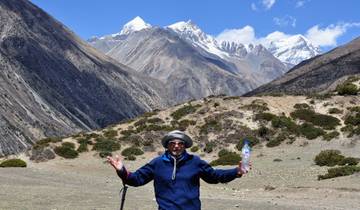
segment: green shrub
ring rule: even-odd
[[[223,154],[216,160],[210,162],[210,165],[214,166],[221,165],[238,165],[241,160],[241,159],[240,155],[234,152],[228,152],[224,154]]]
[[[142,117],[143,117],[147,118],[155,115],[159,112],[158,111],[154,111],[152,112],[147,112],[142,115]]]
[[[134,147],[130,147],[125,149],[124,149],[121,154],[124,156],[129,156],[134,155],[136,156],[144,154],[144,153],[140,148]]]
[[[197,152],[199,150],[199,146],[194,146],[190,148],[190,151],[193,152]]]
[[[346,157],[341,161],[340,160],[339,165],[357,165],[359,163],[359,159],[352,157]]]
[[[318,176],[318,180],[327,179],[336,177],[345,176],[351,175],[357,172],[360,172],[360,167],[351,165],[347,166],[344,166],[332,168],[328,169],[328,173],[324,175],[320,175]]]
[[[257,131],[257,132],[260,137],[264,137],[268,135],[270,132],[270,131],[267,127],[263,126],[261,126]]]
[[[103,139],[98,141],[94,144],[93,150],[100,151],[115,151],[120,150],[120,146],[121,147],[119,143],[112,140]]]
[[[303,123],[299,128],[300,133],[309,140],[314,139],[320,136],[325,134],[325,133],[322,129],[314,127],[311,123]]]
[[[217,102],[215,102],[213,106],[216,107],[220,106],[221,105]]]
[[[360,125],[360,113],[358,113],[352,114],[354,113],[351,114],[346,116],[344,123],[347,125],[353,125],[355,126]]]
[[[104,137],[111,139],[117,136],[118,134],[119,133],[115,130],[105,130],[103,136],[104,134]]]
[[[193,106],[190,104],[188,105],[186,105],[182,107],[175,111],[176,112],[171,113],[171,117],[172,115],[173,119],[178,120],[187,115],[192,113],[196,112],[196,111],[200,106],[201,108],[201,105],[197,105]]]
[[[355,84],[349,83],[343,83],[345,84],[341,84],[336,87],[336,91],[337,91],[339,95],[356,95],[359,91],[359,90]]]
[[[209,153],[211,153],[216,146],[217,145],[213,142],[209,142],[205,144],[204,152]]]
[[[81,139],[77,139],[77,142],[80,144],[87,144],[92,145],[92,141],[88,139],[82,138]]]
[[[71,142],[63,142],[62,145],[64,147],[68,147],[72,149],[75,149],[75,144]]]
[[[329,114],[339,114],[343,113],[343,111],[337,108],[330,108],[328,111]]]
[[[221,157],[228,154],[229,153],[231,152],[226,149],[222,149],[218,152],[218,156]]]
[[[324,140],[329,141],[333,139],[334,138],[335,138],[341,134],[337,131],[332,131],[332,132],[324,134],[323,137]]]
[[[25,167],[27,166],[26,162],[20,159],[10,159],[3,161],[0,165],[0,167]]]
[[[290,114],[292,118],[297,119],[295,118],[308,122],[312,123],[314,125],[319,126],[325,129],[329,130],[333,129],[338,125],[340,125],[340,120],[337,118],[329,115],[325,115],[317,113],[314,112],[314,111],[306,109],[298,109],[300,110],[296,110]]]
[[[87,152],[88,150],[87,144],[83,143],[81,143],[78,148],[77,151],[77,152],[82,153],[83,152]]]
[[[160,118],[156,118],[158,117],[154,118],[151,118],[147,120],[147,123],[156,124],[161,124],[165,122]]]
[[[214,119],[208,119],[210,120],[206,120],[205,124],[200,127],[200,133],[203,134],[207,134],[213,132],[217,132],[221,131],[222,127],[221,128],[221,124],[218,120]]]
[[[68,146],[57,146],[59,147],[55,147],[54,150],[55,153],[60,156],[68,159],[72,159],[78,157],[78,152],[76,151],[72,148]]]
[[[49,146],[49,143],[55,143],[63,141],[61,137],[47,137],[49,138],[45,138],[40,140],[35,143],[33,147],[34,149],[38,149],[43,148]]]
[[[295,104],[294,107],[296,109],[310,109],[311,107],[306,103],[297,103],[299,104]]]
[[[291,118],[284,116],[277,116],[271,120],[271,123],[274,128],[283,128],[287,130],[292,133],[297,134],[298,134],[298,127],[295,122],[291,120]]]
[[[260,113],[255,114],[255,118],[254,119],[258,121],[259,120],[270,121],[277,116],[271,113],[266,112],[262,112]]]
[[[323,151],[322,151],[316,156],[314,160],[316,165],[323,166],[333,166],[338,165],[345,157],[339,153],[342,153],[338,150],[325,150]]]
[[[251,136],[247,137],[240,139],[236,146],[236,147],[240,152],[244,144],[244,141],[247,140],[249,141],[249,146],[252,147],[260,142],[259,139],[255,138],[257,137],[255,137]]]
[[[239,108],[241,108],[254,111],[257,112],[261,112],[268,111],[269,109],[266,105],[258,104],[252,104],[254,103],[246,105],[245,105],[241,107]]]
[[[124,130],[120,132],[122,135],[126,137],[132,135],[130,134],[134,134],[137,132],[134,130],[130,129],[128,130]]]

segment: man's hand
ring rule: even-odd
[[[239,164],[237,168],[238,170],[238,176],[242,176],[242,175],[247,173],[250,172],[246,170],[241,167],[242,163],[243,162],[239,161]],[[252,168],[252,164],[253,163],[249,162],[249,170],[253,169]]]
[[[107,156],[107,162],[111,164],[116,170],[121,170],[123,166],[122,158],[117,155],[116,154],[115,158],[113,158],[109,156]]]

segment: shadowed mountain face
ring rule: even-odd
[[[258,94],[273,93],[299,94],[316,93],[331,90],[336,86],[337,81],[343,77],[360,73],[360,38],[356,38],[356,39],[345,45],[337,48],[327,53],[302,62],[293,68],[283,76],[246,94],[246,96],[250,96]]]
[[[24,149],[37,139],[47,136],[67,135],[77,131],[97,128],[105,126],[150,110],[155,107],[159,108],[168,105],[166,93],[161,82],[157,80],[142,77],[127,67],[95,51],[62,25],[47,14],[26,0],[0,0],[0,119],[0,156],[18,152]]]

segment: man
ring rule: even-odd
[[[131,186],[139,186],[144,185],[154,179],[155,196],[160,210],[201,210],[201,205],[199,195],[200,178],[209,183],[215,184],[220,182],[223,183],[229,182],[242,175],[249,172],[241,168],[241,162],[239,162],[239,166],[235,168],[226,170],[214,169],[206,162],[202,160],[197,156],[188,154],[185,149],[192,147],[192,139],[183,132],[176,130],[166,134],[162,140],[162,145],[167,149],[164,154],[154,159],[133,173],[129,172],[124,166],[121,159],[118,157],[115,158],[107,157],[109,163],[115,168],[118,175],[125,183]]]

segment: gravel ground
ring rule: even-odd
[[[313,158],[323,149],[336,148],[340,150],[347,156],[360,157],[360,148],[358,144],[354,145],[347,142],[335,141],[331,142],[317,141],[310,141],[307,146],[301,146],[302,142],[298,141],[291,145],[284,145],[270,149],[259,147],[255,148],[252,155],[253,169],[248,175],[227,184],[221,184],[213,185],[202,183],[201,188],[201,199],[203,209],[215,210],[222,209],[226,210],[253,209],[360,209],[360,174],[332,179],[317,181],[317,175],[326,173],[327,168],[314,165]],[[78,210],[87,209],[118,209],[120,200],[119,191],[121,187],[121,182],[112,168],[94,153],[85,153],[75,160],[66,160],[58,157],[54,160],[43,163],[32,163],[22,156],[28,163],[28,168],[0,168],[0,209],[30,209],[43,210],[52,209],[74,209]],[[157,209],[152,183],[136,188],[130,187],[126,199],[125,209]],[[132,171],[157,155],[154,153],[149,153],[140,157],[134,162],[125,162],[126,166]],[[204,159],[210,160],[213,156],[205,156]],[[274,159],[282,159],[278,163]]]

